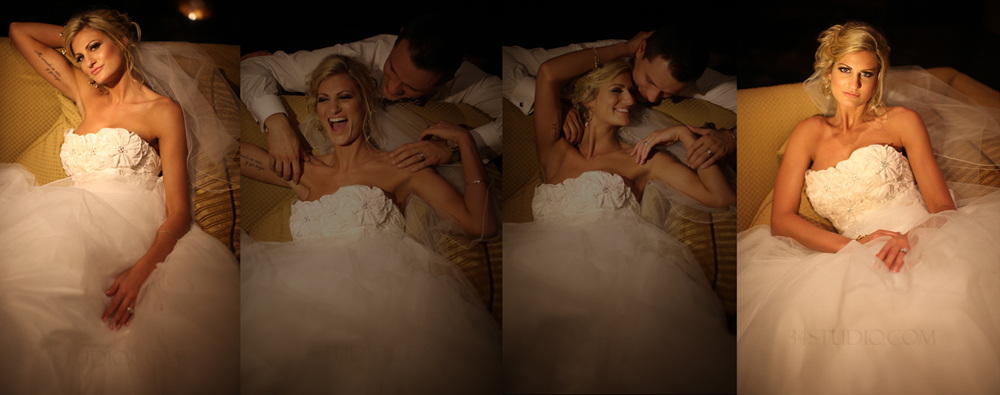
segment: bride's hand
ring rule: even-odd
[[[880,229],[864,237],[859,240],[862,244],[866,244],[871,241],[883,237],[889,237],[890,239],[875,256],[882,261],[891,272],[897,273],[902,268],[905,258],[911,247],[907,236],[902,233],[884,230]]]
[[[105,291],[107,296],[114,296],[108,308],[102,316],[102,322],[109,322],[109,329],[119,329],[123,325],[127,325],[131,320],[135,311],[129,311],[129,308],[134,308],[140,290],[143,284],[155,267],[155,265],[145,264],[144,262],[140,262],[135,265],[118,276],[113,283],[110,288]]]
[[[430,166],[434,166],[451,163],[451,151],[445,141],[458,144],[463,136],[470,137],[469,132],[461,126],[444,121],[440,121],[426,129],[420,134],[418,141],[401,145],[389,154],[393,162],[399,169],[409,168],[412,173]],[[430,140],[429,136],[437,136],[444,141]]]
[[[653,148],[658,145],[669,145],[681,140],[685,136],[685,132],[691,134],[690,130],[685,126],[673,126],[668,128],[655,131],[651,133],[645,138],[639,140],[633,149],[630,155],[636,157],[635,163],[640,164],[644,164],[649,157]]]

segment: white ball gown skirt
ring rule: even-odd
[[[113,332],[100,318],[112,300],[104,292],[121,272],[130,268],[148,250],[165,216],[162,182],[151,185],[96,180],[71,186],[34,186],[34,177],[20,165],[0,165],[0,292],[0,393],[234,393],[238,391],[238,268],[233,254],[221,243],[195,226],[179,240],[171,254],[152,272],[141,289],[131,324]]]
[[[289,242],[259,242],[244,235],[241,292],[242,391],[246,394],[285,393],[346,393],[393,394],[399,393],[468,394],[500,393],[500,329],[458,267],[404,234],[398,221],[376,229],[352,221],[381,221],[387,217],[401,220],[401,215],[379,189],[351,186],[313,202],[296,202],[292,208],[294,222],[317,224],[309,236]],[[293,225],[293,235],[304,226]]]
[[[534,198],[535,223],[504,223],[505,241],[504,372],[506,393],[735,393],[735,337],[727,331],[724,314],[718,299],[687,247],[637,215],[638,204],[618,177],[602,172],[589,172],[563,184],[540,186]]]

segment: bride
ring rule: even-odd
[[[249,178],[291,188],[300,198],[292,204],[289,222],[293,241],[284,243],[244,241],[241,293],[242,390],[246,393],[303,392],[362,393],[499,393],[500,351],[498,327],[459,268],[406,235],[401,211],[410,199],[419,198],[429,204],[440,217],[451,219],[463,231],[477,237],[488,237],[496,231],[483,165],[469,132],[442,122],[423,132],[422,137],[434,135],[460,146],[466,184],[464,197],[431,169],[414,172],[398,169],[389,153],[376,148],[378,128],[373,124],[376,92],[368,68],[350,57],[335,55],[326,58],[311,74],[307,96],[315,127],[325,132],[334,147],[330,154],[316,156],[304,164],[299,184],[283,180],[266,168],[267,154],[262,148],[244,142],[241,147],[241,172]]]
[[[19,165],[0,166],[0,199],[5,209],[0,221],[0,393],[94,393],[231,392],[237,389],[238,269],[232,252],[191,222],[190,171],[202,171],[204,162],[191,160],[195,151],[202,160],[214,153],[219,164],[225,160],[225,143],[211,148],[192,144],[208,136],[220,143],[228,137],[222,128],[208,130],[215,113],[192,113],[186,96],[162,93],[190,90],[191,79],[165,85],[174,67],[165,63],[164,49],[156,44],[139,44],[140,28],[125,15],[112,10],[95,10],[75,15],[65,27],[35,23],[12,23],[9,35],[17,50],[43,78],[76,103],[83,121],[77,128],[66,130],[60,156],[69,180],[35,187],[33,176]],[[54,48],[65,48],[72,64]]]
[[[629,114],[635,103],[630,63],[621,58],[635,53],[636,39],[611,46],[585,49],[552,58],[541,65],[536,76],[534,125],[537,154],[547,182],[537,187],[532,203],[534,223],[504,224],[505,252],[504,374],[506,392],[721,392],[734,392],[734,339],[727,331],[721,305],[687,247],[638,216],[639,202],[651,181],[662,182],[707,206],[729,208],[735,197],[718,165],[693,170],[652,147],[679,141],[691,145],[697,137],[686,125],[653,132],[633,147],[615,136],[621,127],[629,124]],[[577,147],[561,137],[560,88],[577,75],[569,96],[586,123],[582,140]]]
[[[832,115],[816,115],[801,122],[791,133],[775,184],[772,223],[743,232],[738,238],[738,323],[739,391],[749,393],[856,393],[996,393],[1000,388],[1000,250],[1000,193],[986,191],[962,199],[958,184],[948,184],[935,157],[949,159],[954,148],[977,144],[984,132],[996,134],[996,121],[975,112],[956,113],[957,109],[973,108],[929,91],[932,81],[925,72],[889,72],[889,47],[880,32],[865,23],[852,22],[831,27],[820,36],[814,74],[806,88],[820,88],[819,101],[824,105],[831,97],[835,105]],[[802,185],[816,212],[831,220],[838,234],[816,227],[798,215]],[[885,104],[889,99],[921,110]],[[954,145],[960,135],[968,141]]]

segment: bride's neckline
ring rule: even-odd
[[[342,186],[335,191],[321,196],[314,200],[307,200],[295,199],[292,204],[293,205],[301,203],[317,203],[329,197],[331,198],[341,192],[353,188],[360,188],[366,190],[376,190],[382,194],[382,196],[391,201],[395,204],[395,202],[386,191],[376,186],[372,186],[361,184],[354,184]]]
[[[856,154],[867,149],[875,147],[880,147],[891,148],[892,151],[898,153],[896,154],[902,155],[902,153],[894,148],[889,144],[872,144],[857,149],[852,152],[849,157],[836,163],[834,165],[824,169],[819,170],[807,169],[806,174],[813,173],[818,173],[830,171],[839,168],[841,165],[852,160]]]
[[[614,178],[615,177],[622,178],[620,175],[606,171],[602,170],[590,170],[582,172],[580,175],[571,178],[567,178],[562,181],[558,183],[553,184],[547,183],[539,184],[544,185],[555,186],[564,185],[568,182],[581,179],[582,178],[589,173],[603,173],[608,175]]]
[[[88,136],[94,136],[99,135],[107,131],[123,131],[128,134],[133,135],[137,137],[141,140],[147,145],[151,145],[151,143],[147,141],[143,138],[137,134],[129,130],[124,128],[112,127],[104,127],[95,132],[82,134],[78,134],[76,129],[70,129],[68,133],[79,137],[84,138]]]

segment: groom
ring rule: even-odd
[[[641,32],[629,40],[606,40],[590,43],[578,44],[552,49],[509,47],[503,47],[503,94],[526,114],[530,114],[533,110],[535,75],[539,66],[548,59],[580,49],[614,45],[625,46],[633,59],[633,81],[638,92],[637,99],[654,105],[663,99],[678,96],[698,98],[736,112],[736,79],[707,68],[708,54],[698,37],[700,33],[665,26],[653,32]],[[735,131],[723,130],[697,129],[702,135],[697,142],[687,149],[686,155],[692,168],[706,167],[735,151]],[[656,118],[650,109],[642,109],[639,124],[635,124],[631,129],[650,129],[638,134],[645,135],[654,130],[669,126]],[[583,128],[578,114],[571,110],[565,119],[564,132],[567,140],[579,139]]]
[[[470,104],[486,113],[493,121],[470,131],[483,158],[488,160],[501,154],[501,83],[499,78],[488,74],[462,59],[462,48],[443,17],[435,15],[426,15],[412,20],[396,35],[383,34],[353,43],[341,44],[312,51],[265,53],[250,54],[241,61],[241,97],[267,137],[271,169],[282,178],[298,183],[301,173],[301,162],[306,155],[279,98],[280,89],[290,92],[305,92],[307,79],[313,70],[325,57],[335,54],[351,56],[368,66],[386,105],[403,101],[412,102],[418,105],[433,101]],[[401,168],[408,168],[413,171],[458,160],[457,149],[440,140],[423,140],[401,145],[391,153]],[[430,128],[461,128],[457,125],[439,123]]]

